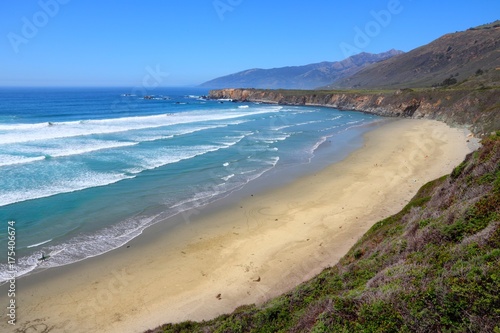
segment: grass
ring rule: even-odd
[[[452,173],[425,185],[402,211],[375,224],[335,266],[326,269],[313,279],[300,285],[293,290],[260,306],[252,305],[241,307],[231,314],[221,316],[213,320],[197,323],[166,324],[150,332],[500,332],[500,131],[483,141],[483,146],[477,153],[469,155]]]

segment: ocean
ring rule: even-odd
[[[380,121],[381,117],[355,112],[339,111],[332,108],[288,106],[208,100],[201,98],[209,91],[197,88],[157,88],[151,96],[136,95],[132,88],[0,88],[0,228],[0,283],[11,278],[7,255],[9,246],[8,231],[9,222],[15,222],[15,246],[17,277],[37,270],[69,264],[116,249],[141,234],[144,229],[156,223],[170,223],[170,218],[221,200],[251,184],[269,183],[270,179],[298,176],[318,169],[341,158],[362,145],[362,135]],[[49,257],[44,262],[38,259],[43,255]]]

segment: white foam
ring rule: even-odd
[[[27,248],[32,248],[40,246],[47,243],[51,242],[54,239],[50,239],[42,242],[27,246]]]
[[[153,169],[193,158],[207,153],[229,148],[242,140],[245,136],[244,134],[236,136],[228,136],[219,142],[210,144],[191,146],[167,146],[151,150],[125,150],[120,152],[121,157],[120,159],[129,164],[132,163],[129,168],[121,172],[109,173],[83,172],[75,171],[66,175],[60,174],[60,177],[54,179],[49,182],[41,182],[32,184],[16,185],[18,189],[3,192],[0,188],[0,206],[35,199],[52,196],[57,194],[73,192],[89,188],[108,185],[126,179],[132,178],[136,175],[144,171]],[[80,154],[87,151],[96,150],[89,147],[83,148],[73,152],[70,149],[65,156],[73,154]],[[124,146],[137,145],[137,143],[123,143],[115,142],[115,146]],[[29,172],[33,173],[36,166],[32,166]],[[70,166],[66,166],[66,170],[72,170]],[[112,160],[116,161],[117,157],[113,155]],[[64,156],[61,151],[58,156]],[[13,185],[8,187],[12,189]],[[100,156],[101,159],[106,157]]]
[[[272,133],[268,134],[264,134],[254,137],[253,139],[261,142],[270,144],[285,140],[291,136],[293,134],[281,133],[279,134],[275,133]]]
[[[89,153],[98,151],[103,150],[134,146],[138,144],[138,142],[126,142],[106,141],[90,140],[90,141],[83,143],[79,146],[73,146],[64,150],[58,150],[61,148],[57,148],[52,151],[50,149],[46,151],[49,156],[56,157],[64,157]]]
[[[230,175],[223,177],[220,178],[223,179],[225,181],[227,181],[235,176],[235,174],[230,174]]]
[[[16,145],[9,147],[15,153],[27,155],[28,156],[8,155],[0,154],[0,166],[7,166],[19,164],[26,164],[44,160],[48,157],[58,158],[85,154],[102,150],[133,146],[138,144],[138,142],[123,142],[115,141],[93,140],[87,140],[89,141],[69,142],[60,142],[49,145],[47,144],[38,146],[34,145]],[[30,157],[34,155],[36,157]]]
[[[64,243],[52,246],[44,247],[29,255],[18,258],[16,266],[16,277],[28,274],[38,268],[48,268],[66,265],[99,255],[117,248],[123,245],[131,239],[141,234],[144,229],[153,224],[161,215],[156,216],[132,218],[94,233],[90,234],[83,234],[75,237]],[[0,264],[0,285],[11,278],[6,264]],[[51,258],[44,261],[38,260],[43,254]]]
[[[234,110],[222,112],[193,111],[173,114],[167,114],[95,120],[76,121],[52,123],[24,124],[0,125],[0,130],[6,133],[0,133],[0,144],[8,144],[35,141],[82,136],[97,134],[104,134],[117,133],[140,129],[157,128],[181,124],[186,124],[207,121],[227,120],[260,114],[266,114],[280,111],[282,107],[266,107],[262,108],[257,108],[250,111],[238,111]]]
[[[138,136],[131,138],[135,141],[137,141],[137,143],[144,142],[152,142],[157,141],[170,139],[174,137],[174,135],[159,135],[155,136]]]
[[[311,147],[310,152],[312,155],[319,147],[319,146],[325,142],[326,142],[326,140],[332,136],[334,135],[329,135],[331,136],[324,136],[322,137]]]
[[[2,206],[14,203],[51,196],[64,193],[68,193],[94,187],[109,185],[125,179],[133,178],[134,177],[123,173],[106,173],[84,172],[71,179],[57,179],[54,183],[49,186],[45,184],[40,184],[29,189],[23,188],[16,190],[12,190],[5,193],[0,188],[0,206]]]
[[[276,166],[280,159],[280,157],[276,156],[274,157],[273,157],[268,161],[266,161],[266,163],[272,165],[274,167]]]
[[[0,154],[0,167],[3,166],[8,166],[13,165],[30,163],[43,160],[45,159],[45,156],[41,156],[31,157],[12,155],[4,154]]]
[[[134,154],[134,158],[139,164],[142,169],[141,171],[154,169],[160,167],[196,157],[211,152],[224,148],[220,146],[211,145],[198,145],[200,146],[174,147],[163,148],[152,151],[143,152],[140,154]]]
[[[299,123],[285,125],[281,126],[273,127],[272,130],[280,130],[288,128],[295,127],[312,124],[325,122],[325,120],[323,119],[321,120],[316,120]]]

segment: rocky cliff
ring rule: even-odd
[[[363,91],[325,91],[283,90],[231,89],[211,90],[209,97],[215,99],[227,98],[243,102],[247,101],[288,105],[321,106],[331,107],[343,110],[355,110],[384,116],[437,119],[452,125],[462,125],[469,126],[472,131],[479,136],[487,134],[496,129],[500,128],[500,89],[474,89],[470,90],[434,89],[416,91],[409,89],[377,92]]]

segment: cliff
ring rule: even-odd
[[[453,126],[470,126],[471,131],[480,136],[500,128],[500,89],[495,87],[490,89],[439,89],[417,90],[406,89],[393,91],[336,91],[320,90],[316,91],[296,90],[268,90],[246,89],[231,89],[211,90],[209,97],[214,99],[227,98],[242,102],[257,102],[287,105],[320,106],[332,107],[342,110],[355,110],[384,116],[434,119],[443,121]]]

